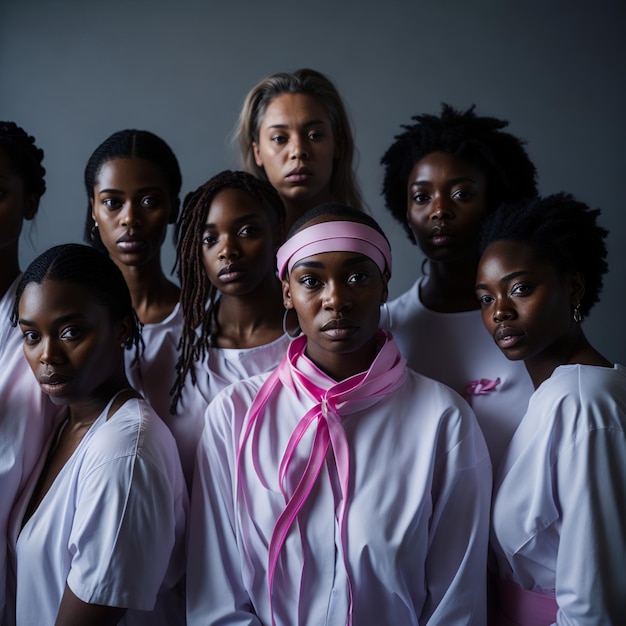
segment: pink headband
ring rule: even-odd
[[[357,222],[345,221],[329,221],[316,224],[305,228],[286,241],[278,250],[277,257],[278,276],[282,279],[286,269],[290,272],[295,263],[306,257],[325,252],[343,251],[360,253],[372,259],[383,274],[386,270],[391,276],[391,250],[388,242],[384,236],[371,226]]]

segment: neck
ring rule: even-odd
[[[162,270],[160,260],[152,262],[139,266],[118,265],[123,274],[131,295],[132,305],[140,321],[145,324],[161,322],[171,313],[179,299],[180,290],[174,283],[167,279]]]
[[[420,298],[424,306],[432,311],[451,313],[478,310],[479,306],[475,291],[477,264],[477,259],[472,258],[448,263],[435,262],[431,260],[428,263],[428,274],[421,283],[420,290]]]
[[[306,356],[322,371],[336,381],[340,382],[357,374],[367,371],[375,360],[378,352],[378,346],[374,336],[370,341],[360,349],[356,351],[348,353],[329,353],[319,354],[315,347],[308,343],[305,352]]]
[[[217,346],[224,348],[249,348],[267,344],[283,335],[282,322],[284,310],[282,303],[282,291],[280,282],[273,275],[253,292],[240,296],[221,294],[218,316],[219,333],[216,338]]]
[[[577,325],[574,331],[546,351],[535,357],[531,357],[525,360],[525,364],[535,388],[537,388],[550,377],[556,368],[562,365],[569,365],[576,364],[607,367],[613,367],[613,364],[609,361],[589,343],[581,327]]]

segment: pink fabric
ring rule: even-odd
[[[545,594],[526,590],[511,582],[500,579],[496,580],[497,609],[495,615],[489,620],[489,626],[549,626],[556,622],[558,607],[554,594]]]
[[[482,395],[486,395],[491,392],[496,390],[502,379],[491,380],[485,378],[469,382],[465,386],[463,395],[467,402],[471,405],[473,396]]]
[[[356,222],[344,221],[328,221],[307,227],[297,233],[283,244],[277,252],[278,277],[283,278],[287,265],[290,272],[296,262],[306,257],[325,252],[345,251],[361,253],[370,258],[376,263],[382,274],[386,270],[391,276],[391,250],[388,242],[382,234],[370,226]]]
[[[334,456],[341,496],[338,511],[344,563],[348,577],[349,593],[349,611],[346,624],[352,624],[352,588],[346,552],[346,515],[349,504],[350,457],[349,446],[342,423],[343,417],[368,408],[397,389],[406,378],[405,361],[400,355],[396,345],[386,331],[378,331],[377,338],[381,347],[377,356],[368,370],[325,388],[319,386],[297,367],[298,360],[303,356],[307,343],[306,335],[292,341],[282,362],[261,387],[248,412],[248,422],[239,445],[237,457],[237,497],[243,497],[241,467],[244,448],[251,437],[253,465],[260,482],[267,487],[262,460],[258,455],[257,436],[264,418],[268,417],[263,408],[269,397],[280,384],[296,393],[304,393],[316,403],[299,421],[290,438],[279,467],[279,482],[286,505],[275,525],[268,549],[268,589],[271,607],[274,579],[281,551],[287,536],[320,474],[330,447]],[[293,493],[289,494],[284,487],[293,457],[304,435],[311,427],[315,428],[315,434],[307,465]]]

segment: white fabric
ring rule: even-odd
[[[62,469],[39,506],[20,531],[24,514],[42,467],[42,460],[14,510],[11,520],[12,541],[16,542],[15,552],[17,575],[17,626],[53,625],[57,614],[66,582],[74,594],[84,602],[129,608],[120,624],[129,625],[169,626],[185,623],[181,590],[177,587],[184,572],[184,536],[186,519],[187,495],[174,441],[167,428],[143,400],[130,399],[107,420],[108,406],[89,430],[74,453]],[[152,611],[158,596],[158,609]]]
[[[497,558],[500,576],[532,591],[554,591],[560,608],[556,623],[560,626],[614,625],[623,623],[626,616],[626,368],[618,365],[612,368],[573,365],[559,367],[537,390],[530,400],[528,411],[512,439],[499,472],[494,478],[493,526],[491,543]]]
[[[159,323],[144,325],[142,329],[142,337],[144,344],[144,349],[140,356],[139,363],[132,363],[135,356],[135,350],[126,351],[125,355],[127,376],[133,388],[140,392],[156,412],[169,426],[171,417],[170,412],[171,399],[170,391],[175,381],[176,375],[175,369],[179,353],[177,348],[182,332],[184,320],[181,306],[178,302],[168,317]]]
[[[7,534],[9,515],[14,502],[38,460],[42,449],[53,427],[58,410],[42,392],[23,354],[23,338],[20,329],[9,325],[18,279],[0,300],[0,624],[4,610],[6,589],[7,555]]]
[[[289,336],[285,334],[274,341],[261,346],[244,349],[209,348],[207,357],[203,362],[197,363],[195,368],[196,386],[192,385],[191,376],[187,378],[177,410],[177,414],[170,418],[170,427],[177,441],[187,482],[190,486],[193,472],[196,451],[204,424],[204,415],[208,405],[222,389],[235,382],[272,370],[277,367],[286,351],[290,341]]]
[[[494,469],[498,467],[500,460],[509,441],[526,410],[533,388],[532,383],[522,361],[509,361],[501,352],[484,327],[479,310],[455,313],[439,313],[426,308],[420,300],[419,291],[423,276],[406,292],[383,307],[381,311],[381,327],[391,331],[409,367],[422,374],[444,383],[463,396],[466,384],[481,379],[502,380],[496,389],[484,395],[474,396],[469,400],[484,434]]]
[[[404,386],[378,402],[374,408],[347,416],[343,422],[351,451],[351,487],[347,523],[349,568],[354,592],[353,624],[452,625],[485,624],[485,577],[491,474],[487,449],[473,415],[466,403],[444,386],[410,371]],[[261,486],[246,449],[243,473],[246,501],[235,504],[235,458],[241,432],[245,429],[247,410],[268,373],[226,388],[208,407],[194,478],[188,547],[187,594],[187,618],[189,626],[216,624],[270,624],[267,571],[269,536],[284,505],[277,483],[278,465],[291,432],[312,403],[282,386],[267,402],[258,450],[271,491]],[[346,625],[348,601],[348,583],[342,556],[335,498],[339,488],[323,469],[311,497],[303,509],[307,521],[287,536],[275,581],[273,598],[276,623],[287,626]],[[298,448],[294,462],[306,460],[309,451]],[[329,386],[334,382],[317,370]],[[312,432],[303,441],[311,441]]]

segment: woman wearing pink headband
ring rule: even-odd
[[[285,307],[295,309],[303,334],[293,341],[276,371],[251,378],[221,392],[209,407],[196,464],[189,539],[187,619],[190,626],[213,623],[331,625],[370,624],[484,624],[486,555],[491,476],[488,452],[470,408],[445,386],[408,370],[390,334],[378,329],[380,304],[386,299],[391,267],[390,246],[374,219],[345,205],[324,204],[302,216],[277,254]]]

